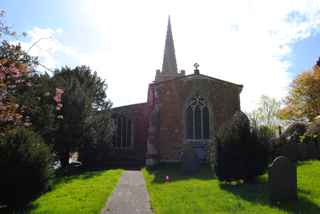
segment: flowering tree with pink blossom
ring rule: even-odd
[[[4,24],[2,20],[4,12],[0,10],[0,110],[0,170],[2,173],[0,177],[0,199],[1,203],[9,207],[24,206],[47,189],[52,173],[52,155],[50,147],[44,142],[37,129],[34,125],[32,120],[41,117],[35,117],[40,114],[45,116],[40,119],[48,124],[48,115],[53,115],[44,111],[48,105],[50,113],[50,106],[56,106],[53,98],[42,99],[38,95],[41,90],[47,88],[44,84],[40,84],[39,77],[35,69],[38,64],[37,58],[29,56],[21,47],[19,44],[11,44],[4,39],[6,38],[15,39],[17,34]],[[60,92],[60,99],[62,94]]]
[[[39,110],[39,105],[46,105],[46,108],[50,108],[50,105],[56,105],[56,110],[57,118],[62,119],[62,117],[59,113],[62,107],[61,98],[63,94],[63,90],[61,88],[57,88],[55,94],[50,91],[54,90],[53,88],[40,86],[45,82],[36,81],[40,79],[44,80],[46,78],[40,78],[35,69],[39,64],[37,58],[29,55],[21,48],[20,44],[11,44],[4,39],[3,39],[0,46],[0,135],[5,133],[7,131],[19,126],[26,126],[28,127],[32,125],[32,120],[39,120],[39,118],[33,118],[30,116],[34,115],[39,116],[39,114],[35,113],[35,110]],[[7,26],[6,26],[2,20],[5,14],[4,10],[0,10],[0,38],[17,38],[17,33],[13,31]],[[39,92],[39,88],[44,89],[50,96],[43,100],[44,96],[40,95],[37,91]],[[46,103],[42,101],[46,99]],[[22,33],[24,37],[26,34]]]
[[[22,48],[18,45],[11,45],[4,40],[0,49],[0,128],[0,132],[3,134],[6,128],[24,125],[25,126],[29,126],[31,125],[28,117],[24,117],[27,110],[27,106],[21,105],[20,100],[20,92],[29,90],[30,87],[32,87],[31,76],[34,71],[32,65],[36,64],[36,59],[29,56],[24,52],[20,49]]]
[[[69,162],[69,157],[71,152],[78,151],[83,162],[88,162],[110,142],[112,131],[111,106],[111,102],[106,99],[106,93],[107,83],[87,66],[78,66],[72,69],[68,67],[64,67],[56,70],[50,74],[36,72],[37,65],[41,65],[36,57],[32,57],[22,50],[21,46],[11,44],[4,40],[0,46],[0,135],[5,135],[8,131],[19,127],[26,126],[41,135],[45,142],[50,145],[63,168],[68,166]],[[5,38],[2,36],[16,36],[17,34],[13,32],[1,22],[3,15],[0,10],[0,38]]]

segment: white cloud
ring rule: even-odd
[[[45,65],[49,68],[54,69],[57,64],[56,60],[54,55],[58,52],[61,45],[59,41],[55,38],[57,35],[62,33],[62,29],[56,29],[56,30],[49,28],[44,28],[34,27],[34,28],[28,31],[27,34],[27,42],[20,42],[22,46],[30,55],[34,56],[38,56],[41,63]]]
[[[291,64],[290,59],[293,44],[312,35],[320,25],[320,1],[277,0],[269,1],[251,0],[235,1],[231,0],[211,1],[177,1],[167,0],[155,2],[146,0],[128,1],[121,0],[115,1],[84,0],[80,4],[80,11],[78,19],[83,25],[90,26],[103,41],[100,47],[85,53],[77,51],[77,47],[70,47],[56,37],[64,38],[62,30],[58,30],[34,28],[30,33],[33,43],[37,38],[49,36],[54,38],[40,41],[38,49],[34,48],[32,54],[43,56],[43,64],[52,67],[66,63],[77,64],[88,64],[109,82],[108,95],[116,106],[146,101],[148,83],[153,80],[156,69],[161,68],[162,59],[166,29],[167,15],[171,14],[178,66],[181,69],[185,69],[191,74],[193,62],[199,62],[200,70],[204,74],[245,85],[241,97],[243,110],[250,110],[254,108],[259,97],[264,94],[281,99],[287,92],[287,87],[291,79],[288,69]],[[84,38],[84,40],[93,40],[96,38]]]

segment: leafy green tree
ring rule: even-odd
[[[106,99],[106,90],[107,86],[104,80],[97,76],[97,72],[92,72],[89,67],[83,66],[79,66],[73,69],[66,67],[55,71],[53,76],[37,73],[35,69],[39,64],[37,58],[29,56],[19,45],[13,45],[4,40],[0,46],[0,135],[6,136],[4,133],[23,125],[31,128],[38,133],[44,138],[46,143],[51,145],[61,162],[63,167],[67,166],[70,152],[79,150],[80,146],[87,144],[96,145],[106,143],[110,137],[111,133],[111,119],[110,114],[111,102]],[[0,10],[0,38],[18,35],[3,23],[2,19],[5,12]]]
[[[31,91],[30,89],[25,95],[31,99],[27,99],[25,105],[33,107],[29,111],[28,115],[32,124],[32,128],[44,138],[46,143],[48,144],[52,143],[52,139],[55,131],[57,127],[56,121],[60,113],[56,111],[57,105],[54,99],[56,89],[53,84],[49,75],[47,73],[43,74],[37,74],[32,77],[32,82],[33,86]]]
[[[112,135],[113,125],[111,117],[111,112],[106,109],[106,110],[95,112],[91,118],[87,121],[85,129],[86,130],[84,138],[86,142],[91,142],[80,145],[79,150],[79,158],[82,163],[84,167],[88,168],[95,167],[100,167],[108,161],[108,157],[106,155],[110,148],[110,144]]]
[[[229,181],[242,179],[248,182],[254,180],[254,178],[262,174],[266,171],[268,163],[268,151],[265,136],[261,135],[257,129],[250,127],[250,122],[247,116],[242,112],[236,112],[231,120],[222,126],[219,130],[216,136],[217,147],[216,160],[210,160],[214,162],[215,172],[219,180],[225,181]]]
[[[86,147],[90,144],[103,143],[107,143],[112,131],[111,128],[111,116],[110,114],[111,102],[106,99],[106,90],[107,86],[104,80],[97,76],[97,72],[92,72],[90,68],[86,66],[79,66],[72,69],[68,67],[64,67],[60,70],[56,70],[52,79],[52,80],[57,88],[61,88],[65,91],[62,97],[62,106],[60,110],[61,118],[57,122],[58,127],[55,133],[54,148],[61,162],[63,169],[68,165],[69,155],[72,152],[77,151],[81,148]]]

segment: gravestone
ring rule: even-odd
[[[287,157],[281,156],[275,159],[272,163],[269,168],[269,185],[270,197],[271,201],[275,202],[280,201],[285,201],[296,200],[297,198],[297,172],[295,163],[292,163]]]
[[[183,174],[192,174],[198,171],[200,167],[200,160],[195,150],[190,146],[188,146],[184,148],[181,160],[182,162],[182,170]]]

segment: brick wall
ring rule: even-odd
[[[178,78],[174,80],[165,81],[157,84],[157,92],[159,93],[160,113],[160,129],[158,146],[160,159],[169,161],[179,159],[179,153],[181,150],[182,143],[185,142],[185,111],[188,100],[193,96],[198,95],[206,99],[207,100],[210,114],[210,137],[214,136],[215,131],[225,122],[230,119],[235,112],[240,109],[240,100],[239,96],[242,86],[201,75],[191,75],[182,78]]]

